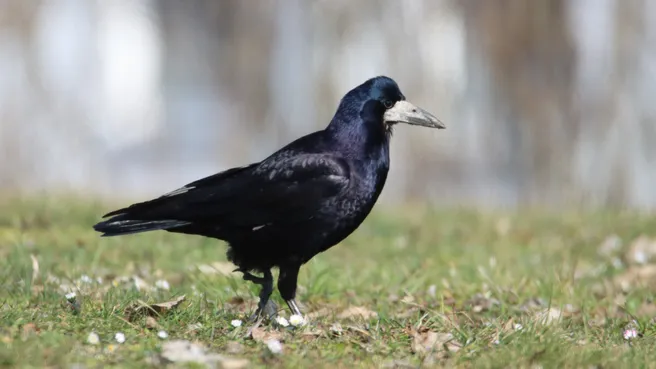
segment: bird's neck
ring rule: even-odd
[[[348,157],[358,159],[375,160],[387,165],[389,162],[389,142],[391,133],[381,122],[369,121],[363,121],[355,122],[351,121],[341,122],[337,122],[333,121],[327,130],[330,135],[341,151]]]

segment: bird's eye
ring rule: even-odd
[[[383,100],[382,102],[383,104],[386,109],[390,109],[394,104],[392,101],[388,100]]]

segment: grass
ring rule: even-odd
[[[496,214],[458,209],[379,209],[347,240],[303,266],[299,280],[299,300],[311,317],[309,326],[294,328],[266,324],[252,337],[245,337],[248,326],[232,327],[231,320],[244,320],[257,303],[257,290],[237,274],[225,274],[225,245],[207,238],[169,234],[164,232],[101,239],[90,227],[110,206],[69,200],[35,199],[0,201],[0,367],[145,367],[165,364],[165,343],[180,339],[201,344],[210,352],[248,360],[248,367],[410,367],[457,366],[483,368],[510,367],[647,367],[656,361],[654,334],[656,264],[635,264],[630,253],[638,236],[656,237],[656,218],[627,212],[543,214],[529,212]],[[165,302],[185,294],[186,299],[178,306],[152,318],[133,313],[135,305]],[[282,354],[271,354],[265,340],[276,337],[284,345]],[[629,324],[641,335],[627,342],[621,334]],[[63,297],[71,290],[77,293],[78,310]],[[94,345],[86,342],[91,331],[98,334],[101,343]],[[123,332],[127,340],[120,345],[114,338],[117,332]],[[647,258],[656,244],[645,242]],[[209,274],[207,266],[214,263],[219,272]],[[156,336],[161,329],[169,334],[166,340]],[[177,362],[176,367],[202,367]],[[284,306],[276,291],[275,298],[279,306]],[[134,276],[139,278],[139,289],[135,287]]]

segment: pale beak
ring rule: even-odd
[[[444,129],[446,125],[430,113],[406,101],[402,100],[396,102],[394,106],[386,111],[383,118],[384,122],[390,124],[403,123],[440,129]]]

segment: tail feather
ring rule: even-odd
[[[120,215],[113,218],[96,224],[93,227],[96,231],[101,232],[103,237],[110,236],[124,235],[156,230],[166,230],[183,226],[190,224],[190,222],[175,220],[144,220],[126,219],[124,214],[123,216]]]

